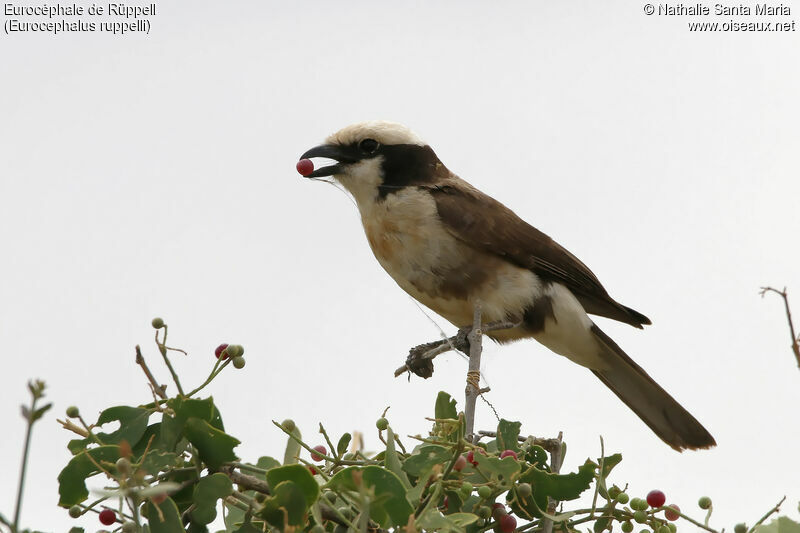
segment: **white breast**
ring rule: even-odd
[[[369,243],[380,264],[407,293],[459,327],[471,324],[474,300],[481,299],[485,321],[503,320],[512,315],[522,316],[522,312],[541,291],[541,283],[536,274],[468,246],[449,233],[439,218],[434,200],[427,191],[408,188],[387,195],[383,201],[369,203],[361,209],[362,220]],[[456,297],[445,289],[448,283],[448,272],[465,270],[468,265],[485,264],[487,277],[479,283],[464,282],[464,294]]]

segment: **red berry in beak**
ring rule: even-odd
[[[301,159],[296,166],[297,171],[303,176],[307,176],[311,174],[314,170],[314,165],[312,161],[308,159]]]

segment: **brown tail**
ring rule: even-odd
[[[603,349],[603,360],[609,364],[608,369],[592,371],[665,442],[675,450],[708,448],[716,445],[714,438],[699,422],[662,388],[611,339],[594,324],[592,330]]]

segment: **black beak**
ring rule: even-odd
[[[358,153],[353,148],[345,146],[330,144],[324,144],[310,149],[300,156],[300,159],[310,159],[316,157],[321,157],[336,160],[337,164],[322,167],[305,176],[307,178],[313,178],[333,175],[342,172],[345,165],[359,161]]]

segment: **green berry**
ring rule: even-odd
[[[245,359],[241,356],[236,356],[232,358],[232,365],[237,369],[242,369],[245,365]]]
[[[240,345],[230,344],[225,350],[229,357],[233,358],[234,357],[240,356],[243,354],[243,350],[241,346]]]
[[[70,517],[75,518],[79,518],[82,514],[82,509],[79,505],[75,505],[71,507],[70,507],[68,512]]]
[[[484,485],[479,487],[478,486],[477,492],[480,498],[484,499],[488,499],[491,495],[492,491],[491,487]]]
[[[532,491],[532,486],[528,483],[520,483],[517,487],[517,492],[519,496],[523,498],[527,498],[531,495]]]
[[[671,533],[671,532],[670,528],[666,525],[663,525],[658,529],[658,533]]]
[[[281,424],[286,431],[293,432],[296,428],[296,426],[294,421],[290,419],[286,419]]]
[[[388,420],[384,417],[380,417],[376,422],[376,426],[380,431],[384,431],[388,428],[389,424]]]
[[[473,487],[472,483],[465,481],[462,484],[460,489],[463,494],[468,495],[473,491]]]
[[[608,489],[608,493],[609,499],[614,499],[621,493],[621,489],[615,485]]]
[[[164,327],[164,322],[162,318],[157,317],[153,319],[152,319],[151,323],[153,328],[158,329],[160,329]]]
[[[351,510],[348,506],[344,505],[338,508],[339,513],[349,520],[353,517],[353,514]]]
[[[309,533],[325,533],[325,528],[321,525],[320,524],[316,524],[310,529]]]
[[[478,509],[477,514],[480,518],[484,519],[488,519],[491,515],[492,509],[487,506],[480,506]]]
[[[641,523],[646,523],[648,519],[648,516],[646,512],[642,510],[638,510],[634,512],[633,517],[636,522]]]
[[[630,500],[630,507],[634,510],[639,510],[643,511],[647,509],[648,505],[646,501],[640,498],[634,498]]]
[[[676,533],[677,529],[677,526],[673,523],[671,522],[667,524],[667,525],[670,530],[671,533]]]
[[[131,464],[129,460],[125,457],[121,457],[116,461],[115,465],[117,469],[121,474],[126,475],[130,472],[131,468]]]
[[[698,501],[698,506],[702,509],[706,510],[712,507],[712,502],[710,498],[706,496],[702,496]]]
[[[137,525],[133,522],[124,522],[121,529],[122,533],[134,533],[138,531]]]
[[[323,497],[331,504],[335,503],[337,496],[335,492],[328,490],[327,490],[323,492]]]
[[[628,493],[620,492],[615,498],[616,501],[623,505],[628,503],[629,501],[629,497]]]
[[[634,528],[633,524],[629,521],[626,521],[621,524],[621,530],[625,533],[630,533],[632,532]]]
[[[74,406],[69,406],[66,410],[66,416],[70,418],[75,418],[79,417],[79,411],[78,407]]]
[[[745,523],[739,523],[734,526],[734,533],[746,533],[748,529]]]
[[[654,533],[647,529],[644,529],[639,532],[641,533]]]

